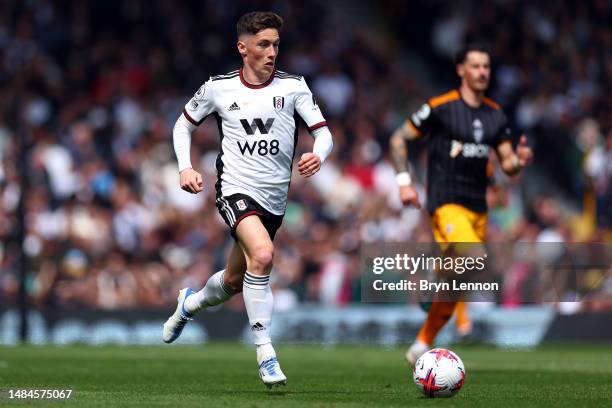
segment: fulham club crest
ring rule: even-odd
[[[242,211],[246,210],[247,206],[247,205],[244,199],[241,199],[235,203],[236,208],[240,211]]]
[[[284,106],[284,97],[279,96],[275,96],[274,98],[273,96],[273,105],[275,110],[282,110]]]

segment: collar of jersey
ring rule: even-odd
[[[275,76],[275,68],[269,78],[269,79],[264,82],[260,84],[252,84],[246,81],[243,75],[243,69],[241,68],[239,72],[239,75],[241,83],[245,86],[252,89],[258,89],[263,88],[269,85],[273,80]]]
[[[472,110],[478,110],[482,107],[484,103],[482,99],[481,100],[479,106],[475,107],[468,104],[463,97],[460,88],[458,88],[456,89],[460,97],[461,102],[468,108]]]

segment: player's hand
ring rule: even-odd
[[[180,172],[180,185],[183,190],[193,194],[196,194],[202,191],[203,189],[202,175],[196,171],[191,168],[187,168]]]
[[[321,166],[321,161],[319,157],[313,153],[304,153],[301,157],[298,166],[298,170],[300,174],[306,178],[310,177],[318,172]]]
[[[422,208],[421,207],[416,189],[409,185],[407,186],[403,186],[399,187],[400,197],[401,202],[405,206],[413,206],[418,209]]]
[[[530,164],[533,160],[533,152],[531,148],[527,146],[527,139],[525,135],[522,135],[517,146],[516,150],[516,154],[518,158],[518,162],[519,166],[524,167]]]

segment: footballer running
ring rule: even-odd
[[[472,44],[462,48],[455,57],[456,71],[461,80],[460,88],[431,99],[405,121],[393,134],[390,141],[391,154],[402,203],[420,208],[418,193],[412,184],[412,177],[408,169],[406,143],[428,134],[427,209],[431,217],[434,239],[444,247],[451,243],[465,242],[482,243],[486,237],[487,218],[486,191],[488,179],[487,166],[490,148],[494,149],[504,172],[511,176],[516,175],[532,161],[533,153],[526,143],[526,137],[522,134],[515,152],[512,147],[511,138],[512,134],[506,118],[499,105],[484,95],[489,85],[491,69],[490,54],[487,48],[479,44]],[[412,364],[430,348],[437,334],[452,316],[458,304],[465,308],[464,302],[448,301],[434,301],[415,341],[406,353],[407,360]]]
[[[195,195],[203,189],[201,174],[192,167],[190,160],[191,133],[211,114],[217,122],[221,141],[217,160],[216,205],[235,242],[228,259],[226,268],[213,274],[199,292],[187,287],[179,291],[177,308],[163,326],[163,340],[169,344],[178,338],[185,325],[200,310],[221,304],[238,293],[242,292],[256,350],[260,377],[267,387],[287,382],[271,342],[270,330],[273,305],[273,295],[269,283],[274,251],[273,240],[284,216],[297,137],[298,119],[304,121],[314,139],[313,151],[302,155],[298,163],[298,171],[304,178],[316,174],[332,149],[332,137],[316,101],[302,76],[294,75],[275,69],[283,23],[281,16],[271,12],[252,12],[242,16],[237,23],[237,48],[242,60],[242,68],[222,75],[211,76],[186,104],[173,129],[173,141],[179,167],[181,188]]]

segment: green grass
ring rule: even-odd
[[[12,406],[74,406],[99,407],[132,406],[223,407],[388,407],[440,406],[451,407],[516,407],[539,406],[572,407],[608,406],[612,400],[612,346],[567,346],[547,347],[532,351],[505,351],[490,347],[451,348],[462,357],[467,369],[466,385],[455,398],[443,400],[431,400],[420,396],[412,382],[411,371],[403,361],[403,349],[387,349],[372,347],[347,347],[281,346],[276,349],[283,368],[289,379],[287,387],[268,391],[258,379],[253,349],[237,344],[213,344],[197,347],[175,346],[143,347],[41,347],[31,346],[0,348],[0,389],[4,390],[0,404],[7,404],[6,389],[17,388],[75,389],[76,396],[62,403],[45,401],[17,402]]]

